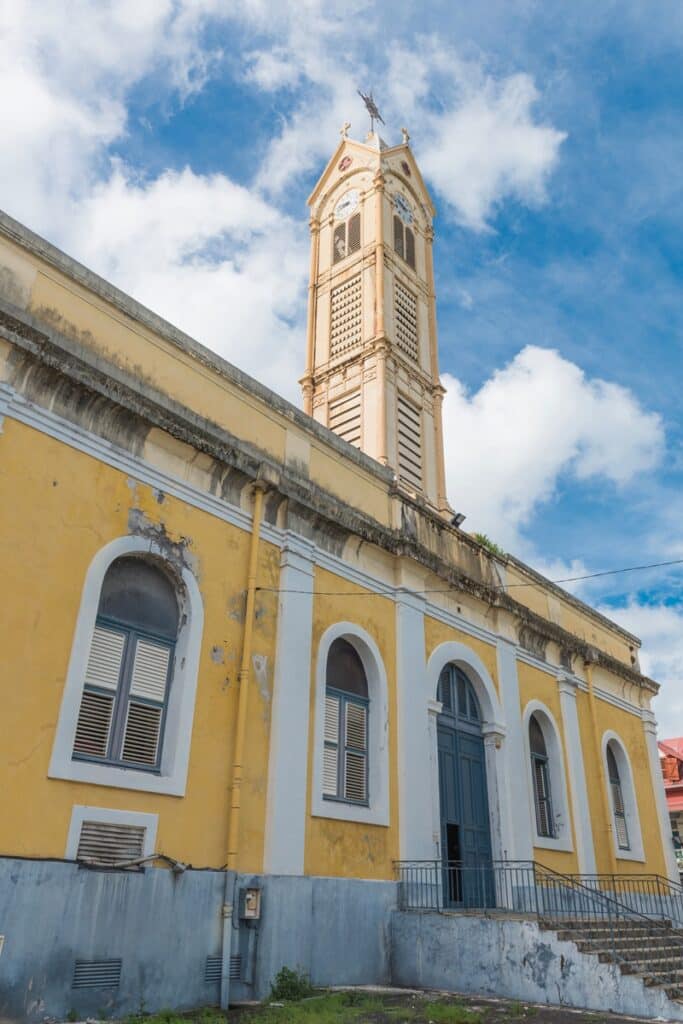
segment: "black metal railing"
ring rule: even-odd
[[[399,883],[399,907],[404,910],[475,911],[531,916],[559,929],[573,929],[573,934],[602,951],[608,952],[614,961],[649,974],[658,983],[683,988],[683,936],[671,923],[682,921],[683,889],[660,876],[564,875],[532,861],[490,861],[474,864],[452,861],[396,861],[397,879]]]

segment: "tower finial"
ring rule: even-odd
[[[351,126],[351,122],[345,121],[342,126],[340,130],[340,134],[342,139],[348,139],[348,132]]]
[[[370,116],[371,125],[370,128],[371,133],[374,133],[374,122],[377,121],[382,124],[386,124],[380,114],[371,92],[366,95],[359,89],[358,93],[361,97]]]

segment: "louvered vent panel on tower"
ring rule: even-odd
[[[356,389],[341,398],[333,400],[329,406],[329,428],[352,445],[360,447],[361,441],[361,397],[360,390]]]
[[[396,341],[400,350],[410,358],[417,362],[418,358],[417,309],[416,297],[396,280],[395,285],[395,303]]]
[[[103,866],[111,866],[117,863],[135,860],[143,857],[144,840],[146,830],[144,826],[140,826],[92,821],[84,821],[81,828],[76,859]]]
[[[330,350],[330,358],[337,357],[360,345],[362,332],[361,287],[361,278],[360,273],[331,291]]]
[[[422,445],[420,415],[418,410],[399,394],[398,402],[398,473],[400,480],[417,489],[422,489]]]

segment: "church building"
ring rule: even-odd
[[[496,880],[479,905],[468,901],[467,872],[504,864],[570,878],[677,878],[651,703],[659,686],[639,671],[638,639],[518,560],[483,546],[462,527],[468,494],[446,494],[443,445],[469,442],[443,436],[433,260],[434,206],[404,131],[402,143],[389,147],[373,130],[363,142],[343,136],[309,199],[311,240],[307,332],[302,341],[302,409],[298,409],[6,215],[0,214],[0,537],[3,576],[0,867],[0,1018],[37,1021],[49,1015],[227,1002],[263,995],[281,964],[304,967],[318,984],[390,980],[388,923],[409,870],[423,871],[440,909],[496,909]]]

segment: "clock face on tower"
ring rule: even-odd
[[[339,220],[347,219],[357,208],[359,200],[359,194],[357,190],[349,190],[343,195],[337,203],[334,210],[335,218]]]
[[[412,223],[413,215],[411,207],[409,203],[402,194],[395,194],[394,201],[395,210],[405,225],[409,225]]]

